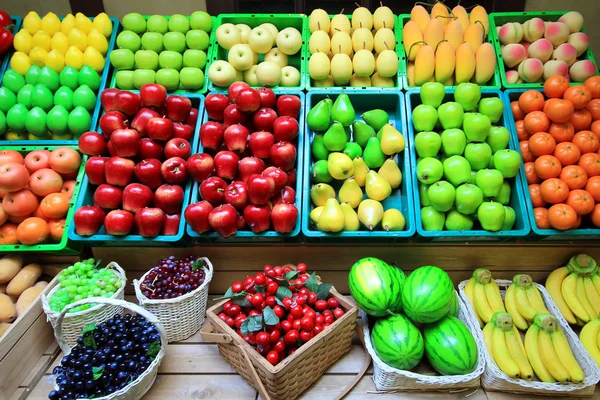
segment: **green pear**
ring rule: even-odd
[[[484,197],[493,197],[498,196],[502,188],[504,178],[501,172],[495,169],[483,169],[476,172],[476,185],[482,190]]]
[[[444,98],[445,94],[445,87],[442,83],[436,82],[425,82],[421,87],[420,93],[420,97],[422,104],[429,105],[438,108],[442,102]]]
[[[327,200],[335,196],[335,192],[333,188],[327,184],[321,183],[312,186],[310,193],[311,200],[314,206],[324,206]]]
[[[360,187],[353,177],[346,179],[342,185],[338,192],[338,196],[340,203],[347,203],[353,208],[357,208],[363,198],[363,193]]]
[[[488,144],[484,142],[480,143],[473,142],[468,144],[467,143],[464,153],[464,157],[467,159],[471,166],[472,170],[478,170],[483,169],[487,167],[492,156],[492,150]]]
[[[339,232],[343,230],[345,225],[345,218],[344,213],[338,202],[335,198],[329,198],[325,204],[323,210],[320,215],[318,224],[317,226],[319,230],[326,232]]]
[[[431,131],[426,131],[418,133],[415,137],[415,147],[420,158],[421,157],[436,157],[441,147],[442,141],[440,135],[435,132]]]
[[[478,113],[468,113],[464,115],[463,126],[463,130],[469,142],[484,142],[488,135],[491,128],[491,123],[490,119],[486,115]]]
[[[436,125],[438,121],[438,116],[437,111],[434,107],[423,104],[419,104],[412,112],[412,120],[414,129],[418,132],[425,131],[432,131]]]
[[[372,169],[376,169],[382,166],[384,162],[386,157],[381,148],[380,140],[375,137],[373,137],[368,140],[367,144],[363,153],[363,157],[365,162],[368,167]]]
[[[425,157],[420,160],[417,164],[416,172],[417,174],[418,180],[422,183],[429,185],[441,179],[443,175],[444,171],[443,167],[442,162],[435,158],[431,157]]]
[[[508,145],[510,138],[510,134],[506,127],[500,126],[491,126],[490,130],[486,139],[486,143],[491,147],[492,153],[496,153],[497,151],[505,149]]]
[[[318,222],[320,218],[320,216],[324,208],[324,206],[318,206],[320,207],[315,207],[310,213],[309,218],[312,224],[316,226],[318,225]]]
[[[361,118],[377,132],[385,125],[389,123],[389,117],[388,113],[383,110],[379,109],[374,109],[361,114]]]
[[[445,229],[449,231],[465,231],[472,230],[473,226],[473,220],[471,216],[467,215],[461,213],[456,210],[451,210],[446,214],[445,225]]]
[[[367,175],[365,189],[365,191],[369,199],[380,201],[382,201],[389,197],[392,189],[388,181],[381,177],[376,171],[370,170]]]
[[[392,189],[399,187],[402,182],[402,173],[395,159],[389,157],[378,171],[379,176],[386,180],[390,185]]]
[[[345,125],[344,130],[346,134],[347,141],[350,141],[351,139],[351,135],[352,131],[351,126],[346,126]],[[362,149],[361,150],[362,152]]]
[[[347,141],[346,132],[345,134],[344,128],[340,122],[335,121],[323,136],[323,144],[326,149],[331,152],[336,151],[341,151],[345,148]]]
[[[455,102],[447,102],[438,107],[438,116],[440,123],[444,129],[460,128],[462,125],[464,117],[464,109],[459,103]]]
[[[451,156],[444,160],[443,165],[444,175],[447,180],[455,186],[465,183],[469,181],[471,176],[471,166],[465,158],[461,156]]]
[[[381,149],[385,155],[391,155],[399,153],[403,151],[405,147],[405,140],[401,132],[396,129],[390,124],[386,124],[379,132],[377,136],[380,141],[381,145]]]
[[[421,218],[424,231],[441,231],[444,229],[445,217],[445,213],[437,211],[433,206],[426,206],[421,209]]]
[[[400,231],[404,230],[406,222],[404,217],[402,213],[398,210],[393,208],[387,210],[384,212],[381,224],[383,229],[387,231]]]
[[[325,148],[324,144],[323,135],[318,134],[315,135],[311,144],[311,151],[314,158],[318,160],[326,160],[329,155],[329,151]]]
[[[331,111],[332,103],[331,99],[327,98],[320,101],[313,107],[311,109],[307,115],[307,123],[310,129],[321,132],[325,131],[330,127],[332,122],[331,117]]]
[[[499,203],[503,205],[507,205],[510,203],[511,193],[511,187],[509,182],[505,181],[504,181],[502,185],[499,193],[497,196],[493,197],[493,201],[499,202]]]
[[[501,230],[512,230],[513,227],[516,220],[516,214],[513,208],[506,206],[504,206],[505,214],[505,219],[503,224]]]
[[[472,214],[476,212],[479,206],[483,201],[483,194],[480,188],[473,184],[466,183],[461,185],[456,188],[455,199],[455,206],[457,211],[463,214]]]
[[[333,121],[337,121],[346,127],[352,125],[355,119],[355,111],[350,100],[349,96],[345,93],[341,93],[336,99],[331,109],[331,117]]]
[[[363,150],[360,145],[354,142],[347,142],[343,150],[343,153],[348,155],[353,160],[357,157],[361,157],[362,155]]]
[[[362,121],[355,121],[352,125],[353,135],[354,141],[358,144],[364,149],[368,141],[371,137],[375,136],[375,130],[369,125]]]
[[[357,157],[353,160],[354,170],[354,178],[357,183],[360,187],[364,187],[366,183],[366,177],[369,169],[368,168],[362,157]]]
[[[361,202],[358,208],[358,216],[361,223],[370,230],[374,230],[381,221],[383,217],[384,212],[383,207],[379,201],[374,200],[370,199],[366,199]]]
[[[344,180],[348,178],[353,175],[354,171],[354,165],[352,161],[346,154],[342,153],[335,152],[330,154],[328,158],[328,171],[333,178],[339,180]]]
[[[455,198],[455,190],[454,186],[450,183],[446,181],[439,181],[429,186],[428,191],[428,197],[432,205],[436,210],[441,212],[445,212],[451,209],[454,204]]]
[[[432,205],[428,197],[427,190],[428,192],[429,185],[427,185],[420,183],[419,186],[419,191],[420,205],[423,207]]]
[[[313,182],[318,183],[330,183],[333,179],[329,173],[327,165],[327,160],[319,160],[313,164],[311,172],[311,178]]]
[[[458,155],[463,155],[467,142],[466,134],[460,129],[447,129],[442,132],[441,137],[441,145],[443,153],[447,156]]]
[[[360,227],[360,222],[358,216],[355,210],[347,203],[341,203],[340,206],[343,212],[344,216],[344,226],[343,231],[358,231]]]
[[[506,212],[505,207],[499,203],[495,202],[483,202],[479,207],[477,211],[477,218],[483,229],[490,231],[497,231],[501,230],[504,225],[506,217]]]

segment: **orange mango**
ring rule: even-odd
[[[464,33],[464,42],[469,43],[472,47],[474,51],[478,51],[477,50],[484,40],[484,32],[482,26],[479,24],[471,24]]]
[[[430,20],[430,16],[427,10],[423,6],[419,5],[415,5],[411,10],[410,15],[410,20],[416,22],[420,28],[421,32],[423,33],[426,27]]]
[[[436,19],[440,20],[444,28],[451,20],[449,12],[449,8],[443,3],[439,1],[432,7],[431,14],[431,19]]]
[[[446,27],[444,31],[444,40],[448,40],[453,46],[455,50],[457,47],[464,42],[463,37],[463,32],[461,24],[458,20],[451,20]]]
[[[455,55],[456,57],[454,46],[448,41],[443,41],[439,43],[437,48],[435,52],[435,81],[442,83],[445,83],[454,74],[455,62]]]
[[[431,19],[428,24],[423,34],[423,38],[426,43],[434,49],[436,48],[438,43],[444,39],[444,29],[442,23],[439,18],[437,19]]]
[[[476,62],[475,69],[475,82],[479,85],[484,85],[493,77],[496,64],[496,58],[493,46],[491,44],[486,42],[481,45],[476,52],[475,57]]]
[[[460,22],[463,32],[469,27],[470,23],[468,14],[466,10],[463,6],[459,5],[458,5],[452,9],[451,15],[452,15]]]
[[[411,20],[407,22],[403,29],[403,39],[405,51],[407,55],[408,60],[413,61],[415,58],[418,51],[423,45],[422,43],[417,43],[423,41],[423,36],[419,27],[417,23]]]
[[[415,76],[414,74],[415,70],[415,66],[414,62],[409,61],[407,64],[407,69],[406,71],[408,83],[409,86],[415,86]]]
[[[489,30],[489,20],[487,10],[483,7],[478,5],[472,9],[469,18],[471,24],[481,24],[485,32],[486,37]]]
[[[431,80],[434,75],[435,63],[435,59],[434,48],[428,45],[424,45],[419,51],[415,59],[414,68],[414,78],[416,86],[420,86],[427,82]]]
[[[456,85],[465,82],[469,82],[473,76],[475,72],[476,61],[475,52],[472,47],[469,43],[465,42],[458,47],[456,51],[455,74]]]

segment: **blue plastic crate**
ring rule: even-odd
[[[83,242],[86,246],[93,247],[139,247],[150,246],[154,247],[167,246],[175,247],[189,244],[184,240],[185,226],[185,220],[182,214],[190,201],[190,194],[193,183],[189,178],[184,189],[184,198],[182,206],[178,234],[172,236],[160,235],[154,238],[149,238],[138,235],[129,234],[123,237],[110,235],[106,234],[103,227],[97,235],[87,236],[82,236],[77,234],[75,230],[75,224],[70,224],[68,234],[70,239],[74,241]],[[75,209],[76,210],[85,205],[93,205],[93,195],[96,185],[91,185],[86,175],[85,175]],[[181,96],[191,99],[193,107],[198,108],[201,113],[204,111],[204,95],[198,94],[186,94]],[[192,151],[194,155],[199,144],[199,132],[201,124],[199,119],[194,132],[193,142],[191,143]],[[99,126],[95,129],[100,132]]]
[[[194,231],[189,224],[186,227],[186,231],[189,236],[195,239],[200,239],[206,241],[239,242],[276,240],[279,241],[292,238],[298,235],[300,231],[300,220],[302,212],[301,201],[302,162],[305,149],[304,144],[305,140],[304,133],[305,95],[303,91],[298,90],[279,88],[281,89],[273,89],[278,98],[281,95],[294,95],[300,98],[301,104],[300,112],[298,117],[299,131],[297,139],[296,183],[295,187],[296,195],[296,200],[295,205],[298,210],[299,216],[295,227],[290,233],[279,233],[272,229],[267,230],[259,233],[255,233],[250,230],[237,231],[237,233],[229,237],[224,238],[215,232],[207,232],[200,234]],[[201,201],[199,193],[199,183],[194,181],[191,197],[190,204]],[[199,153],[203,152],[203,148],[198,138],[193,153]],[[202,117],[202,121],[198,121],[198,127],[209,120],[208,113],[204,112]]]
[[[480,229],[465,231],[425,231],[422,224],[420,209],[419,183],[418,179],[414,179],[412,189],[414,202],[418,235],[427,241],[463,241],[467,242],[480,241],[500,241],[525,237],[530,231],[530,226],[525,209],[524,189],[522,183],[522,177],[524,180],[524,171],[522,168],[516,177],[509,179],[511,186],[511,196],[510,205],[516,213],[516,220],[512,230],[504,230],[492,232]],[[414,144],[414,131],[412,123],[412,109],[421,103],[420,94],[420,89],[411,89],[406,94],[406,100],[407,112],[409,116],[408,131],[411,161],[416,169],[416,150]],[[503,115],[497,125],[506,126],[511,134],[511,138],[515,139],[515,131],[510,129],[509,121],[510,117],[510,109],[509,104],[505,102]],[[496,97],[503,99],[502,91],[494,89],[481,89],[481,98]],[[454,97],[454,89],[447,88],[444,101],[452,101]],[[509,144],[509,148],[518,151],[518,146],[513,139]]]
[[[14,53],[14,47],[11,47],[7,52],[4,57],[4,58],[0,67],[0,83],[1,83],[4,73],[9,66],[11,57]],[[11,16],[11,20],[13,21],[14,25],[12,32],[14,36],[21,28],[22,22],[22,18],[18,16]]]
[[[405,218],[406,223],[405,230],[387,232],[380,227],[375,230],[371,231],[362,226],[359,231],[344,231],[336,233],[319,231],[311,225],[310,214],[312,207],[310,196],[310,190],[312,186],[310,179],[310,171],[312,166],[311,145],[314,134],[305,122],[304,127],[307,137],[304,146],[303,185],[302,191],[303,205],[301,216],[302,220],[302,231],[305,236],[325,241],[350,241],[360,239],[360,241],[390,241],[405,240],[413,236],[415,232],[415,210],[410,192],[412,185],[412,167],[408,152],[410,145],[410,139],[406,133],[406,109],[404,105],[404,97],[402,93],[388,90],[368,89],[349,89],[343,91],[349,96],[355,110],[358,120],[363,112],[373,109],[383,109],[388,113],[391,123],[405,136],[406,148],[398,157],[398,161],[403,177],[400,188],[393,190],[391,196],[382,202],[384,209],[393,208],[400,210]],[[307,94],[306,113],[321,100],[330,96],[334,101],[337,96],[342,93],[342,89],[326,89],[312,90]],[[336,192],[341,187],[341,182],[336,182],[332,184]]]
[[[597,241],[600,236],[600,228],[596,228],[589,222],[590,227],[561,231],[554,229],[541,229],[537,227],[530,194],[528,188],[528,184],[525,173],[524,166],[521,166],[521,170],[519,175],[524,191],[525,206],[532,230],[532,235],[526,239],[534,240],[555,241]],[[508,126],[511,131],[511,137],[514,141],[514,145],[520,153],[520,148],[514,118],[512,111],[508,106],[511,101],[518,100],[518,97],[524,92],[531,89],[528,88],[524,89],[509,89],[505,91],[503,95],[508,109]],[[542,89],[532,89],[542,92]]]

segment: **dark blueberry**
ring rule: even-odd
[[[134,361],[130,361],[127,366],[127,370],[130,371],[131,371],[135,370],[136,364]]]
[[[82,367],[84,370],[88,370],[91,369],[91,363],[87,362],[83,364]]]
[[[98,388],[94,393],[95,397],[103,397],[104,393],[104,391],[100,388]]]
[[[83,338],[81,337],[80,336],[77,340],[77,344],[83,345]]]
[[[65,387],[69,384],[68,380],[64,379],[59,380],[58,378],[57,380],[59,388],[60,387]]]
[[[95,383],[93,380],[89,379],[85,381],[85,387],[86,389],[90,389],[94,387]]]
[[[84,382],[82,381],[79,381],[75,382],[75,387],[78,389],[83,389],[84,387]]]
[[[87,399],[88,397],[89,396],[85,393],[78,393],[76,396],[76,398],[81,399]]]
[[[108,369],[112,371],[116,371],[118,367],[118,364],[115,362],[113,362],[108,365]]]
[[[83,372],[83,377],[86,379],[90,379],[94,376],[93,375],[91,370],[87,370]]]
[[[49,393],[48,397],[49,399],[54,400],[58,400],[60,396],[58,392],[59,391],[53,390]]]
[[[109,394],[115,392],[115,390],[116,390],[114,386],[108,386],[106,389],[107,394]]]
[[[82,365],[81,361],[77,360],[73,363],[74,368],[79,369],[81,369]]]
[[[73,374],[72,379],[76,380],[80,380],[82,377],[82,376],[81,372],[78,371]]]

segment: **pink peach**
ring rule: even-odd
[[[587,34],[582,32],[577,32],[570,34],[567,43],[568,43],[574,46],[577,51],[577,57],[581,56],[589,47],[589,38]]]
[[[523,37],[523,29],[520,23],[505,23],[501,28],[498,34],[500,42],[504,44],[519,43]]]
[[[588,60],[582,60],[574,63],[570,68],[569,73],[572,81],[579,82],[583,82],[588,78],[596,74],[596,67],[592,61]]]
[[[531,44],[532,43],[527,41],[523,41],[519,44],[523,45],[526,51],[527,53],[528,51],[528,50]]]
[[[550,60],[544,64],[544,70],[543,77],[545,80],[555,75],[561,75],[569,79],[569,70],[568,66],[566,62],[562,60]]]
[[[525,49],[521,44],[516,44],[512,43],[505,46],[502,50],[502,57],[504,60],[505,65],[511,68],[515,66],[525,59],[527,53]]]
[[[530,42],[533,42],[543,37],[545,29],[545,25],[543,20],[539,18],[535,17],[527,21],[523,25],[523,35],[524,39]]]
[[[506,71],[506,79],[509,84],[517,84],[519,79],[520,79],[519,76],[518,71],[514,70],[510,70]]]
[[[568,26],[570,33],[580,32],[583,26],[584,21],[584,17],[580,13],[576,11],[570,11],[561,16],[558,21],[564,23]]]
[[[576,61],[577,53],[576,48],[572,45],[567,43],[563,43],[557,47],[554,51],[552,55],[552,59],[557,60],[562,60],[566,62],[569,67]]]
[[[544,33],[544,37],[550,40],[555,47],[563,43],[567,42],[570,33],[569,28],[565,23],[559,22],[553,22],[548,24]]]
[[[532,58],[536,58],[543,62],[543,63],[549,60],[552,54],[554,48],[550,40],[542,38],[537,40],[530,45],[528,49],[528,56]]]
[[[542,77],[543,73],[543,63],[539,59],[533,58],[528,58],[521,63],[518,68],[518,72],[521,79],[525,82],[530,83],[538,81]]]

